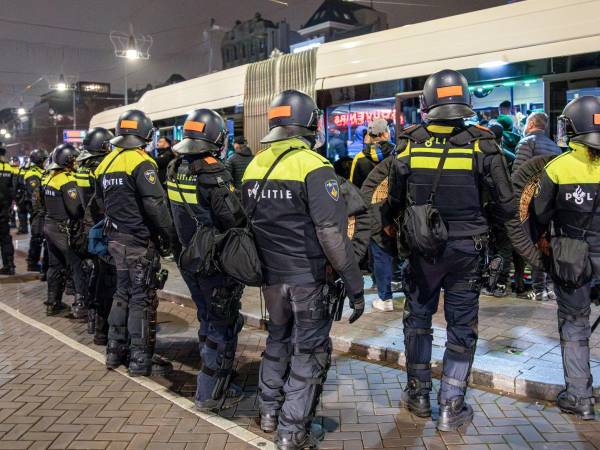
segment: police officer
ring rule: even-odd
[[[167,187],[177,233],[183,246],[188,247],[199,223],[221,234],[231,227],[245,225],[245,216],[240,202],[234,191],[231,175],[217,157],[226,144],[227,131],[225,123],[220,115],[210,109],[198,109],[188,115],[183,127],[183,140],[173,148],[178,157],[169,165]],[[229,382],[231,378],[238,335],[244,323],[239,312],[243,286],[223,273],[197,275],[180,266],[181,273],[197,306],[197,313],[200,324],[199,336],[202,365],[198,374],[195,401],[197,408],[204,410],[230,407],[243,398],[242,388]]]
[[[44,173],[44,165],[48,157],[48,153],[42,149],[34,149],[30,154],[30,166],[24,175],[24,180],[28,201],[31,206],[31,233],[27,261],[27,271],[41,272],[40,260],[44,241],[44,212],[42,180]]]
[[[11,166],[6,160],[6,149],[0,145],[0,250],[3,266],[0,270],[0,275],[15,275],[14,250],[9,224],[12,205],[14,198],[14,172]]]
[[[69,247],[68,236],[68,229],[72,221],[80,220],[83,214],[76,183],[73,174],[75,162],[78,152],[71,144],[62,144],[54,149],[51,164],[47,167],[50,172],[44,188],[44,198],[46,213],[44,224],[44,234],[48,243],[49,259],[48,280],[47,315],[55,315],[62,311],[65,307],[61,300],[65,290],[66,278],[70,268],[75,286],[75,299],[73,305],[74,310],[82,303],[86,287],[79,256]]]
[[[433,205],[447,224],[448,240],[442,253],[432,259],[413,252],[409,258],[406,293],[407,297],[403,319],[408,379],[402,402],[415,415],[426,417],[431,415],[429,396],[431,388],[432,315],[437,311],[440,289],[444,288],[444,308],[447,325],[447,339],[441,386],[438,396],[440,411],[437,426],[440,431],[454,430],[472,420],[473,410],[464,399],[478,336],[478,307],[482,274],[482,254],[487,239],[488,223],[483,210],[483,203],[489,191],[507,219],[514,210],[514,195],[503,157],[494,139],[494,134],[484,127],[464,125],[464,119],[473,116],[467,82],[463,75],[453,70],[444,70],[428,77],[425,83],[421,100],[421,110],[426,113],[425,124],[408,127],[399,136],[398,155],[391,168],[389,192],[390,219],[397,219],[410,204],[422,205],[429,201],[441,158],[445,158]]]
[[[106,365],[112,369],[129,361],[128,369],[131,376],[150,375],[154,369],[156,375],[161,370],[169,370],[169,365],[153,356],[156,336],[156,320],[158,301],[156,290],[160,287],[160,255],[169,254],[175,233],[167,206],[165,193],[158,178],[156,164],[144,149],[152,137],[153,123],[143,112],[138,110],[128,110],[119,117],[116,126],[116,137],[109,142],[116,148],[106,156],[96,170],[95,174],[107,221],[106,229],[109,242],[109,250],[117,269],[117,288],[109,317],[109,329]]]
[[[17,177],[18,175],[20,164],[19,158],[14,156],[9,159],[9,165],[12,171],[13,177],[13,184],[12,189],[14,200],[16,200]],[[10,211],[10,228],[17,228],[18,223],[17,220],[17,216],[16,209],[11,206]]]
[[[17,234],[28,234],[29,230],[29,213],[31,208],[31,204],[27,194],[27,188],[25,182],[25,174],[30,166],[30,161],[26,160],[23,164],[19,164],[19,160],[16,158],[17,164],[15,182],[15,200],[17,208],[18,224]]]
[[[589,246],[592,276],[600,277],[600,119],[600,98],[592,96],[582,96],[568,103],[559,119],[559,128],[565,131],[570,150],[548,163],[544,170],[537,195],[534,199],[535,217],[542,224],[552,224],[555,234],[585,241]],[[558,325],[561,341],[561,348],[566,387],[557,397],[558,407],[564,412],[574,414],[586,420],[595,418],[590,365],[590,354],[589,341],[591,330],[589,321],[591,280],[578,289],[570,289],[555,278],[554,282],[557,295],[558,309]]]
[[[264,276],[263,292],[270,317],[268,327],[269,334],[259,373],[259,393],[261,428],[266,431],[277,431],[276,443],[279,449],[290,450],[316,446],[316,433],[311,433],[311,424],[330,362],[332,348],[329,335],[332,322],[327,305],[326,271],[328,263],[343,278],[353,312],[350,322],[357,320],[363,312],[364,304],[362,275],[353,254],[352,245],[347,235],[347,212],[333,168],[329,161],[310,149],[315,145],[319,112],[313,99],[301,92],[290,90],[283,92],[274,99],[269,112],[269,132],[260,142],[271,145],[255,157],[246,170],[242,185],[244,206],[251,218]]]
[[[82,150],[77,159],[78,163],[78,169],[75,175],[81,200],[85,213],[81,231],[85,236],[90,228],[104,218],[104,214],[99,203],[97,202],[95,193],[96,187],[95,171],[105,157],[111,150],[110,141],[114,136],[111,132],[101,127],[89,129],[82,143]],[[87,257],[91,264],[90,276],[86,301],[88,328],[88,333],[94,334],[94,343],[98,345],[106,345],[108,332],[108,317],[112,304],[112,300],[116,287],[116,269],[109,255],[105,256],[91,257],[88,253]]]

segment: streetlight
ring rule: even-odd
[[[59,91],[63,91],[67,90],[67,85],[65,81],[64,75],[61,73],[59,77],[58,83],[56,85],[56,89]]]
[[[0,131],[0,135],[5,136],[7,132],[8,131],[4,128],[1,128]]]
[[[126,33],[118,31],[111,31],[109,37],[117,57],[132,61],[137,60],[148,60],[150,57],[149,51],[153,43],[153,38],[148,35],[134,35],[133,27],[130,23],[129,33]],[[127,65],[125,65],[125,74],[124,76],[125,90],[124,100],[126,105],[128,104],[128,80]]]
[[[6,133],[4,134],[6,135],[4,135],[6,139],[9,139],[13,136],[8,132]]]
[[[26,111],[24,107],[19,107],[17,110],[17,114],[20,116],[24,116],[26,113]]]

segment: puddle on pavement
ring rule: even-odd
[[[173,314],[168,313],[159,311],[158,318],[157,329],[157,333],[160,333],[160,336],[169,336],[176,335],[187,334],[191,331],[195,334],[195,327],[190,326],[190,324],[183,319]]]

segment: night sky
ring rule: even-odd
[[[287,0],[289,6],[266,0],[6,0],[0,1],[0,108],[19,106],[22,97],[25,106],[30,106],[37,101],[40,94],[48,91],[47,79],[62,73],[73,76],[82,81],[97,81],[110,82],[113,92],[124,92],[124,73],[127,69],[129,86],[137,88],[162,82],[172,73],[179,73],[189,79],[206,73],[209,68],[210,42],[215,52],[220,53],[218,33],[213,33],[211,38],[204,33],[213,17],[218,27],[229,29],[237,19],[244,20],[253,17],[256,12],[261,12],[263,17],[275,21],[286,19],[294,29],[300,28],[323,0]],[[373,3],[374,8],[387,13],[390,27],[394,27],[507,3],[502,0],[380,0]],[[131,23],[135,32],[152,35],[154,40],[150,61],[128,61],[115,57],[108,35],[111,30],[128,32]],[[25,87],[37,81],[29,90]]]

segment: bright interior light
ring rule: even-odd
[[[60,82],[56,85],[56,89],[59,91],[64,91],[68,88],[67,87],[66,83],[62,82]]]
[[[1,128],[3,129],[0,129],[0,135],[6,135],[7,131],[5,128]]]
[[[20,106],[17,110],[18,115],[20,115],[21,116],[26,114],[26,112],[25,108],[21,107]]]
[[[139,54],[137,49],[133,48],[128,48],[125,53],[126,58],[129,59],[134,60],[139,58]]]
[[[479,64],[479,68],[489,69],[492,68],[496,68],[504,66],[508,64],[508,62],[504,60],[493,60],[495,61],[490,61]]]
[[[11,138],[11,134],[7,132],[5,135],[5,138],[9,139]]]

